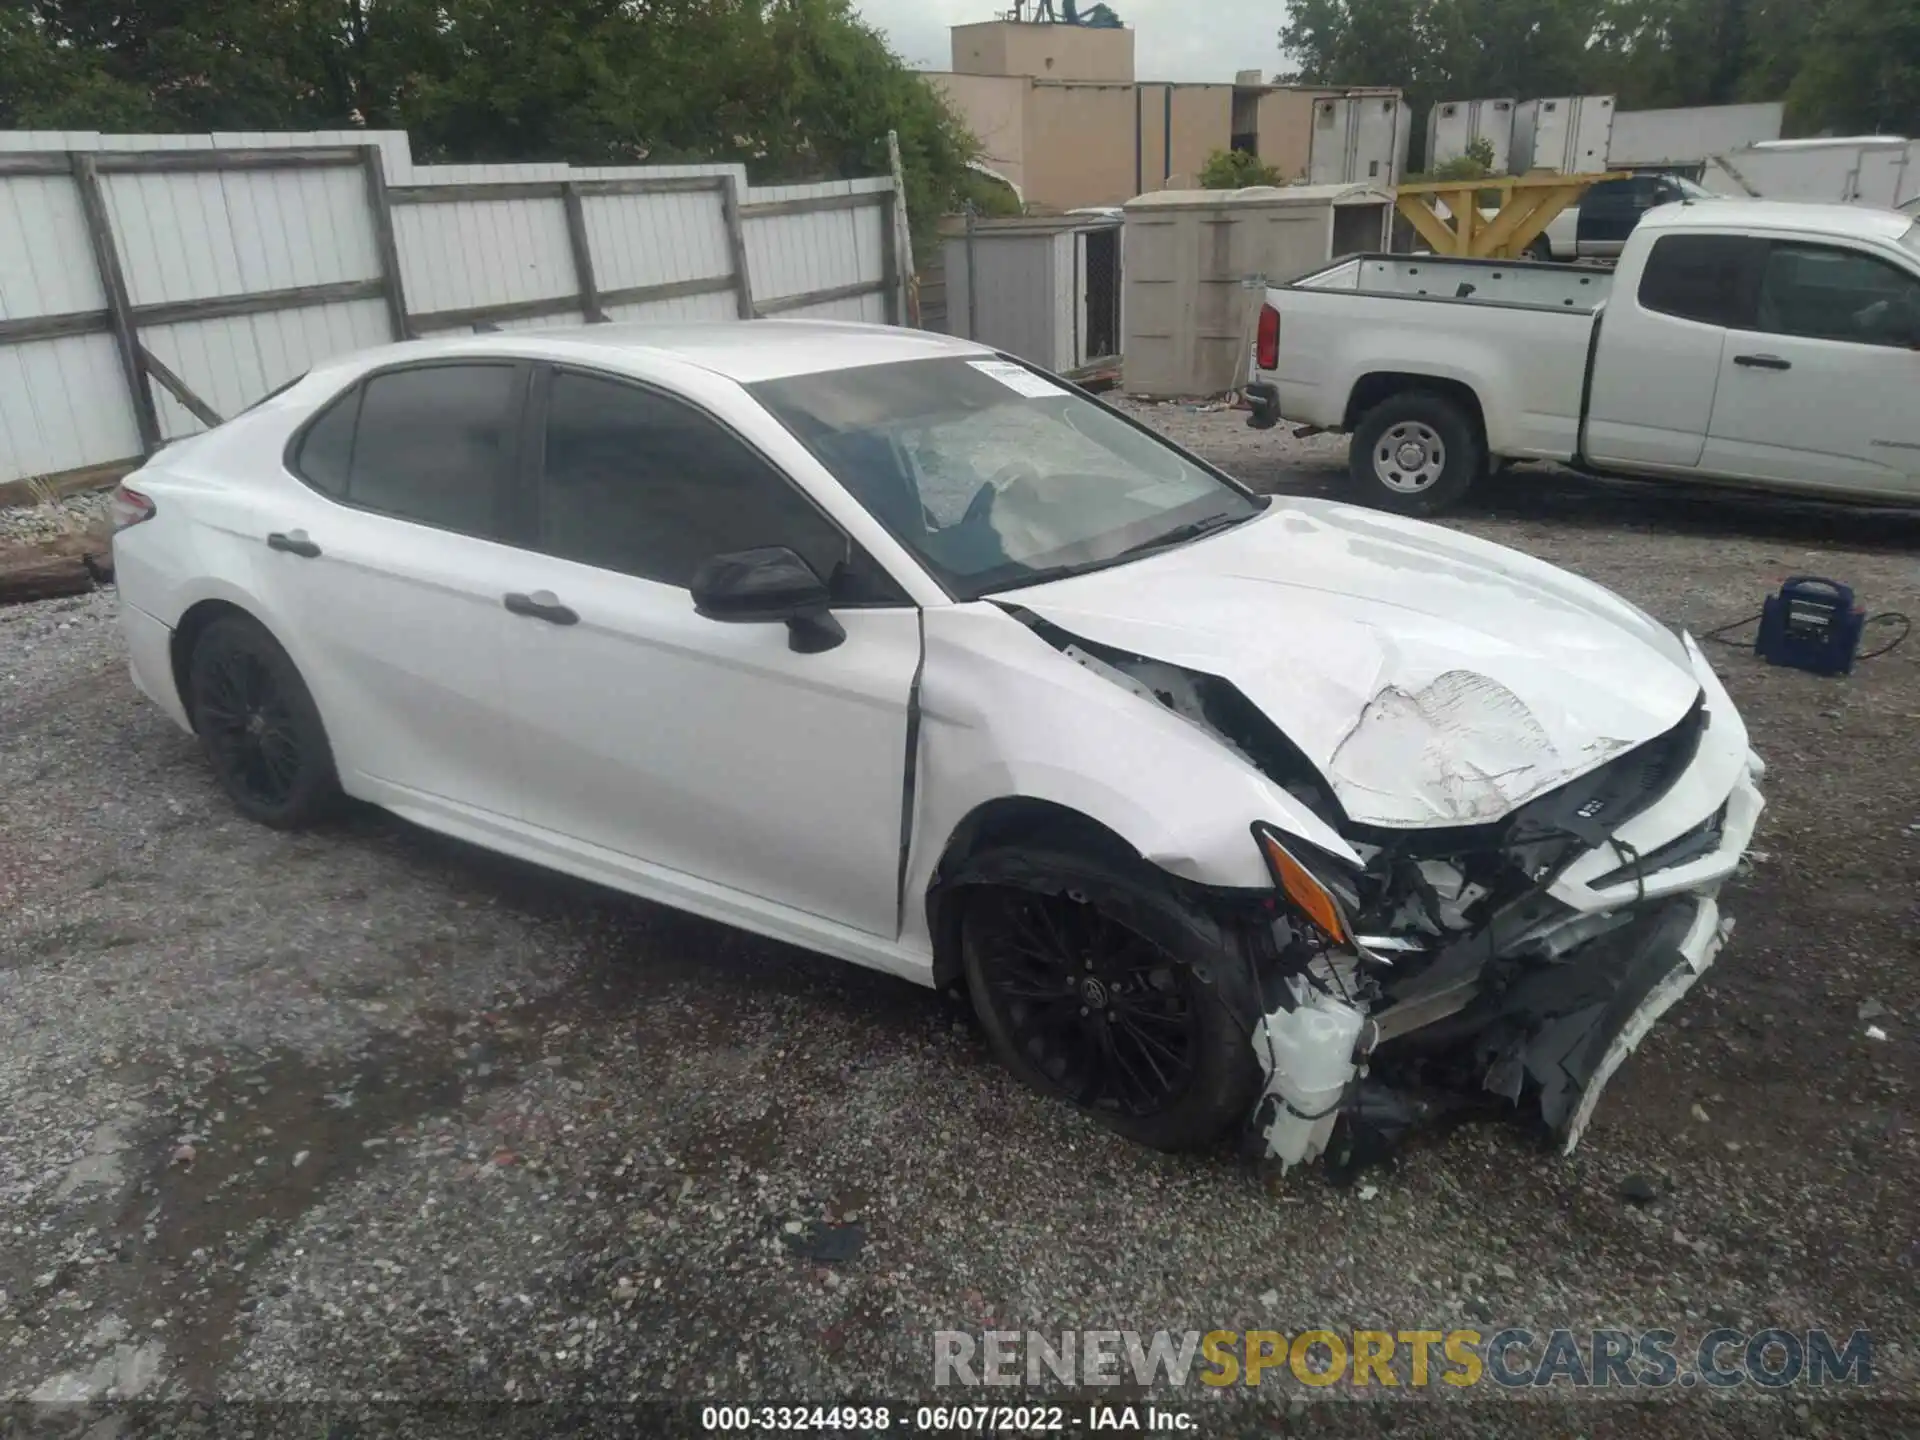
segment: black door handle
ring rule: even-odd
[[[568,626],[577,624],[580,618],[576,611],[558,602],[551,592],[541,591],[533,594],[511,593],[504,596],[505,607],[512,613],[542,620],[555,625]]]
[[[297,530],[289,533],[272,533],[267,536],[267,545],[272,549],[306,558],[318,558],[322,553],[320,547],[308,539],[304,531]]]
[[[1791,370],[1791,362],[1779,356],[1767,354],[1741,355],[1735,357],[1735,364],[1743,367],[1782,371]]]

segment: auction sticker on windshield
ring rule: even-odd
[[[1011,362],[996,360],[969,361],[972,368],[998,381],[1020,395],[1030,398],[1046,398],[1060,396],[1068,393],[1045,378]]]

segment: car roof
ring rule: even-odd
[[[896,362],[995,353],[988,347],[936,333],[867,324],[798,320],[759,320],[670,324],[616,323],[457,336],[405,343],[377,352],[381,361],[500,355],[548,359],[617,370],[622,356],[672,359],[747,384],[778,378]]]
[[[1721,200],[1696,200],[1665,206],[1649,213],[1643,224],[1656,229],[1707,228],[1830,234],[1838,237],[1874,240],[1897,240],[1914,227],[1913,218],[1879,207],[1836,203],[1774,201],[1732,198]]]

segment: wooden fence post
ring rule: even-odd
[[[589,324],[604,323],[607,318],[601,307],[582,198],[574,182],[568,181],[562,185],[562,198],[582,313]]]
[[[383,297],[388,312],[390,328],[395,342],[413,338],[406,307],[403,282],[393,224],[392,209],[385,181],[382,151],[378,145],[360,146],[363,175],[381,273]]]
[[[745,321],[755,318],[756,312],[744,234],[739,175],[730,171],[725,176],[722,194],[724,218],[734,274],[737,316]]]
[[[78,194],[100,283],[107,301],[107,307],[144,454],[152,454],[160,448],[162,437],[156,408],[142,360],[128,292],[100,183],[93,154],[70,150],[69,163]]]
[[[888,142],[890,165],[894,185],[893,200],[889,210],[891,229],[890,240],[895,251],[899,284],[897,324],[919,327],[918,276],[914,259],[904,171],[897,131],[889,131]]]

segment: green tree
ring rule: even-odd
[[[156,118],[147,96],[138,88],[114,78],[95,53],[62,45],[26,5],[7,3],[0,7],[0,129],[148,129]]]
[[[1393,85],[1405,89],[1418,129],[1435,100],[1593,93],[1615,93],[1623,108],[1707,105],[1787,98],[1794,133],[1828,128],[1920,132],[1920,0],[1373,0],[1296,0],[1280,39],[1303,83]]]
[[[1843,133],[1862,132],[1920,135],[1920,0],[1827,0],[1809,26],[1802,58],[1788,92],[1790,113],[1807,127],[1829,127]]]
[[[9,125],[152,129],[405,128],[423,159],[471,162],[561,160],[588,165],[695,159],[744,161],[758,180],[802,180],[885,173],[888,131],[898,131],[916,235],[926,245],[965,177],[974,143],[940,96],[905,66],[843,0],[206,0],[0,0],[0,117]]]
[[[1208,157],[1199,176],[1201,188],[1228,190],[1260,186],[1278,186],[1286,182],[1276,169],[1260,160],[1256,154],[1240,150],[1215,150]]]

